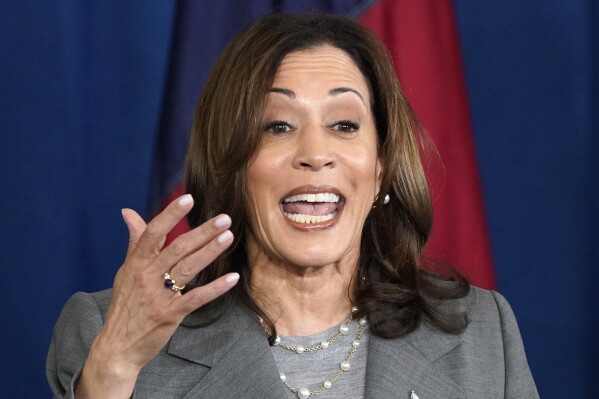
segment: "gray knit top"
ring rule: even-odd
[[[354,320],[350,325],[348,333],[342,336],[335,342],[330,344],[328,348],[299,354],[275,345],[271,347],[272,351],[279,373],[283,373],[288,384],[297,389],[305,387],[311,392],[321,387],[326,380],[331,380],[340,369],[340,363],[346,360],[352,348],[352,343],[356,338],[359,327],[358,320]],[[312,398],[317,399],[331,399],[335,398],[354,399],[363,399],[364,395],[369,333],[366,327],[359,341],[360,343],[353,358],[350,363],[350,369],[344,373],[337,381],[332,383],[330,388],[326,389]],[[308,336],[296,337],[281,336],[281,342],[293,346],[301,345],[305,347],[309,347],[331,338],[339,331],[339,326],[345,322],[339,325],[321,333]],[[298,396],[287,389],[287,397],[291,399],[297,399]]]

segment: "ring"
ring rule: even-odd
[[[166,271],[163,276],[164,282],[164,287],[172,290],[173,291],[178,292],[184,289],[186,285],[178,286],[176,285],[176,281],[175,280],[171,278],[170,274]]]

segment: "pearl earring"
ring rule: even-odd
[[[384,204],[388,204],[390,202],[390,198],[389,194],[386,194],[384,198]]]

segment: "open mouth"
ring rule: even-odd
[[[296,224],[302,225],[306,227],[313,226],[323,226],[330,225],[342,209],[344,203],[344,199],[336,189],[326,188],[305,187],[294,190],[281,200],[281,208],[285,217]]]

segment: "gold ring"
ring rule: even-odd
[[[178,286],[176,285],[176,281],[175,280],[171,278],[170,274],[166,271],[163,276],[164,283],[164,287],[172,290],[173,291],[178,292],[184,289],[186,285]]]

